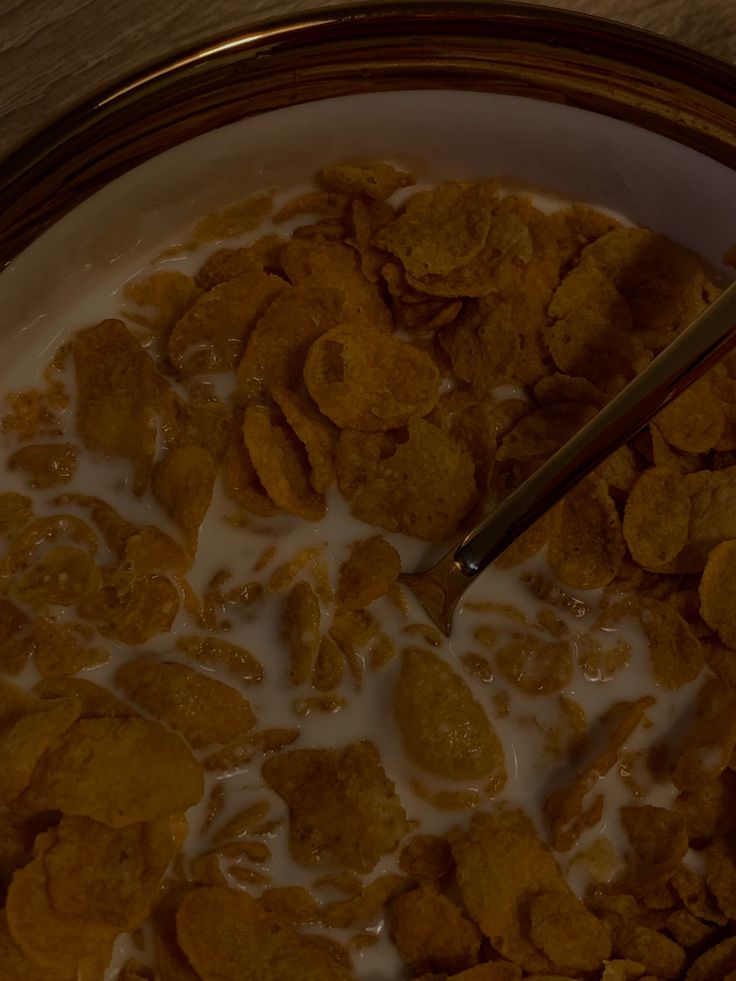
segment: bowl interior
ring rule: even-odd
[[[458,91],[408,91],[345,96],[277,110],[223,127],[179,145],[118,178],[61,219],[15,259],[0,276],[0,297],[3,368],[9,385],[24,375],[19,358],[31,371],[42,353],[67,326],[80,326],[117,311],[116,289],[150,262],[167,244],[185,240],[198,216],[269,187],[291,191],[305,185],[322,165],[347,160],[389,159],[413,170],[422,181],[502,176],[554,194],[608,208],[634,222],[662,232],[702,254],[716,266],[736,237],[736,172],[694,150],[632,124],[578,108],[518,96]],[[187,261],[176,257],[167,260],[172,267]]]

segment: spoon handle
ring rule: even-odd
[[[402,578],[416,594],[433,621],[448,635],[455,605],[472,580],[577,483],[616,449],[637,434],[655,414],[721,358],[736,342],[736,282],[732,284],[637,376],[566,443],[498,506],[428,572]]]

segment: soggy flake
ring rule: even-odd
[[[370,872],[381,856],[394,848],[408,828],[406,815],[395,792],[393,783],[387,778],[374,747],[366,741],[347,746],[344,750],[318,749],[291,750],[269,759],[263,766],[263,778],[288,803],[290,819],[290,850],[295,861],[304,866],[336,865],[361,872]]]
[[[129,717],[133,717],[139,714],[133,706],[121,700],[107,689],[86,679],[73,677],[53,677],[43,679],[33,689],[35,694],[44,699],[65,699],[73,696],[78,699],[81,705],[80,718]]]
[[[114,569],[103,571],[102,586],[96,593],[85,597],[77,603],[76,610],[80,616],[91,620],[103,636],[115,639],[132,646],[141,644],[157,634],[169,632],[180,606],[179,592],[170,579],[161,574],[134,576]]]
[[[365,431],[380,431],[397,428],[406,424],[412,416],[425,416],[434,406],[438,398],[439,373],[433,361],[425,354],[409,343],[354,323],[341,325],[326,332],[311,346],[304,368],[304,378],[310,394],[324,414],[341,428]]]
[[[178,636],[176,643],[177,649],[193,660],[205,667],[209,668],[222,666],[238,679],[247,683],[253,683],[261,681],[264,675],[263,667],[253,654],[243,647],[218,637],[191,635]]]
[[[234,427],[225,450],[222,466],[222,477],[224,489],[228,496],[247,511],[258,516],[267,517],[277,513],[279,509],[268,495],[259,478],[245,444],[241,424]]]
[[[31,521],[33,514],[33,503],[29,497],[15,492],[0,493],[0,535],[12,536],[19,532]]]
[[[688,839],[685,821],[681,815],[665,808],[646,805],[621,808],[621,818],[633,850],[633,855],[629,861],[629,868],[625,882],[632,892],[647,892],[665,884],[678,868],[688,849]]]
[[[549,957],[556,967],[573,972],[598,970],[602,965],[603,961],[611,956],[611,940],[607,925],[584,907],[580,901],[572,895],[554,892],[536,895],[529,906],[530,926],[529,936],[536,947]]]
[[[434,652],[414,647],[403,651],[401,672],[393,694],[393,707],[407,754],[412,761],[436,775],[455,780],[465,779],[492,778],[503,785],[506,775],[502,746],[490,720],[464,680]]]
[[[78,447],[69,443],[57,443],[53,444],[39,444],[27,445],[16,451],[8,458],[8,466],[11,470],[19,469],[25,474],[30,487],[44,489],[68,483],[74,476],[78,459]]]
[[[157,661],[144,657],[126,662],[116,673],[115,682],[131,700],[182,734],[189,744],[196,748],[203,748],[212,744],[224,744],[243,737],[254,728],[256,720],[248,701],[234,688],[214,678],[176,662]]]
[[[38,617],[33,622],[33,629],[36,645],[34,656],[34,664],[43,678],[71,675],[104,663],[109,659],[109,654],[98,647],[91,646],[90,642],[94,636],[94,630],[83,624],[61,622],[48,617]]]
[[[219,249],[210,255],[196,275],[195,280],[198,287],[203,290],[208,291],[219,284],[252,273],[276,266],[278,254],[283,244],[283,239],[274,233],[263,236],[247,246],[234,249]]]
[[[292,588],[287,596],[283,607],[281,629],[284,643],[290,657],[289,678],[291,684],[297,686],[303,684],[309,679],[318,653],[320,642],[320,625],[321,613],[318,598],[307,582],[298,582]]]
[[[142,490],[145,486],[155,450],[156,429],[154,416],[155,400],[155,371],[152,360],[120,321],[110,320],[76,333],[73,346],[77,396],[76,424],[81,440],[89,451],[129,459],[136,465],[136,490]]]

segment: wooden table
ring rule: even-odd
[[[0,0],[0,157],[35,130],[77,102],[139,68],[197,42],[267,18],[313,9],[318,4],[308,0],[116,0]],[[736,61],[736,0],[547,0],[548,5],[605,16],[663,34],[725,59]],[[340,0],[323,0],[322,7],[335,6]]]

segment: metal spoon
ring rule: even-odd
[[[713,365],[736,343],[736,281],[674,340],[635,378],[548,460],[463,539],[432,567],[423,572],[402,575],[401,579],[415,594],[432,621],[449,637],[454,610],[461,596],[479,574],[545,512],[617,448],[636,435],[657,412]]]

